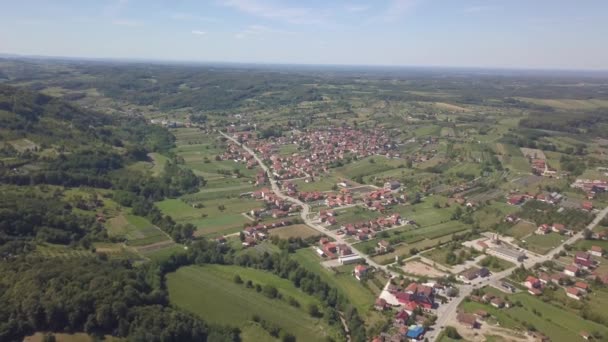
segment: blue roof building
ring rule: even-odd
[[[423,335],[425,331],[423,326],[413,326],[409,327],[406,337],[413,339],[418,339]]]

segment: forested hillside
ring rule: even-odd
[[[128,167],[134,163],[148,159],[147,153],[165,151],[172,146],[174,137],[163,128],[148,125],[143,119],[111,116],[83,109],[59,99],[33,92],[2,85],[0,89],[0,135],[2,143],[0,157],[0,271],[0,341],[21,341],[24,336],[39,331],[85,332],[96,335],[110,334],[136,341],[171,341],[204,340],[211,334],[226,340],[234,340],[238,334],[229,329],[212,328],[194,316],[169,308],[166,294],[158,282],[147,276],[151,266],[135,268],[129,260],[116,260],[95,252],[94,243],[113,243],[99,217],[103,214],[106,202],[118,203],[136,214],[146,217],[177,241],[191,238],[193,227],[176,224],[171,218],[160,214],[152,201],[196,190],[205,180],[181,168],[172,160],[168,161],[163,173],[156,178]],[[85,258],[48,258],[39,252],[48,247],[68,251],[90,252]],[[76,188],[87,189],[88,196],[68,196]]]

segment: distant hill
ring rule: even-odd
[[[76,146],[88,145],[102,142],[110,144],[117,144],[111,140],[112,135],[111,127],[118,124],[117,120],[107,115],[85,110],[59,99],[39,93],[5,85],[0,85],[0,138],[3,142],[26,138],[38,144]]]
[[[0,155],[13,158],[15,153],[37,153],[42,157],[51,157],[59,153],[85,149],[102,149],[106,151],[114,151],[121,154],[128,150],[132,151],[139,150],[140,155],[145,155],[142,150],[155,151],[165,151],[173,145],[174,137],[165,129],[147,124],[143,118],[113,116],[85,109],[64,100],[21,88],[0,84]]]

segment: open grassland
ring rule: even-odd
[[[174,220],[179,223],[190,223],[195,225],[198,229],[195,235],[202,236],[210,236],[214,237],[225,234],[237,232],[243,228],[244,223],[252,222],[241,214],[253,209],[262,207],[262,203],[249,199],[229,198],[197,202],[203,206],[202,208],[195,208],[187,203],[179,199],[169,199],[156,203],[162,213],[172,216]]]
[[[334,332],[319,319],[310,317],[305,311],[307,303],[319,303],[316,299],[300,291],[291,282],[264,271],[234,266],[207,265],[203,267],[193,266],[181,268],[167,277],[167,284],[171,302],[179,307],[196,314],[208,322],[217,324],[241,326],[252,319],[253,315],[257,315],[261,318],[277,325],[296,336],[298,340],[307,341],[323,340],[327,336],[331,336]],[[301,303],[301,309],[290,305],[285,300],[271,299],[252,289],[246,288],[244,284],[236,284],[233,280],[237,274],[245,281],[250,280],[254,283],[262,285],[274,285],[284,297],[291,296]]]
[[[315,236],[322,235],[319,232],[312,228],[311,228],[304,224],[298,224],[294,225],[272,229],[270,231],[270,236],[277,236],[281,239],[300,238],[304,239]]]
[[[357,281],[352,275],[343,273],[337,274],[320,265],[321,258],[310,248],[296,250],[294,257],[304,268],[319,275],[321,279],[325,281],[345,296],[353,306],[355,306],[360,314],[364,314],[374,302],[375,298],[372,292]]]

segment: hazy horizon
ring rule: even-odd
[[[4,4],[0,17],[0,53],[42,57],[155,61],[164,62],[260,64],[275,65],[309,65],[464,68],[524,70],[608,70],[608,48],[600,43],[608,34],[608,24],[602,14],[608,12],[608,3],[594,0],[581,3],[566,1],[467,1],[445,3],[434,0],[416,0],[348,1],[324,2],[316,0],[303,3],[294,1],[254,0],[171,1],[111,0],[96,2],[62,0],[51,2],[30,0]]]

